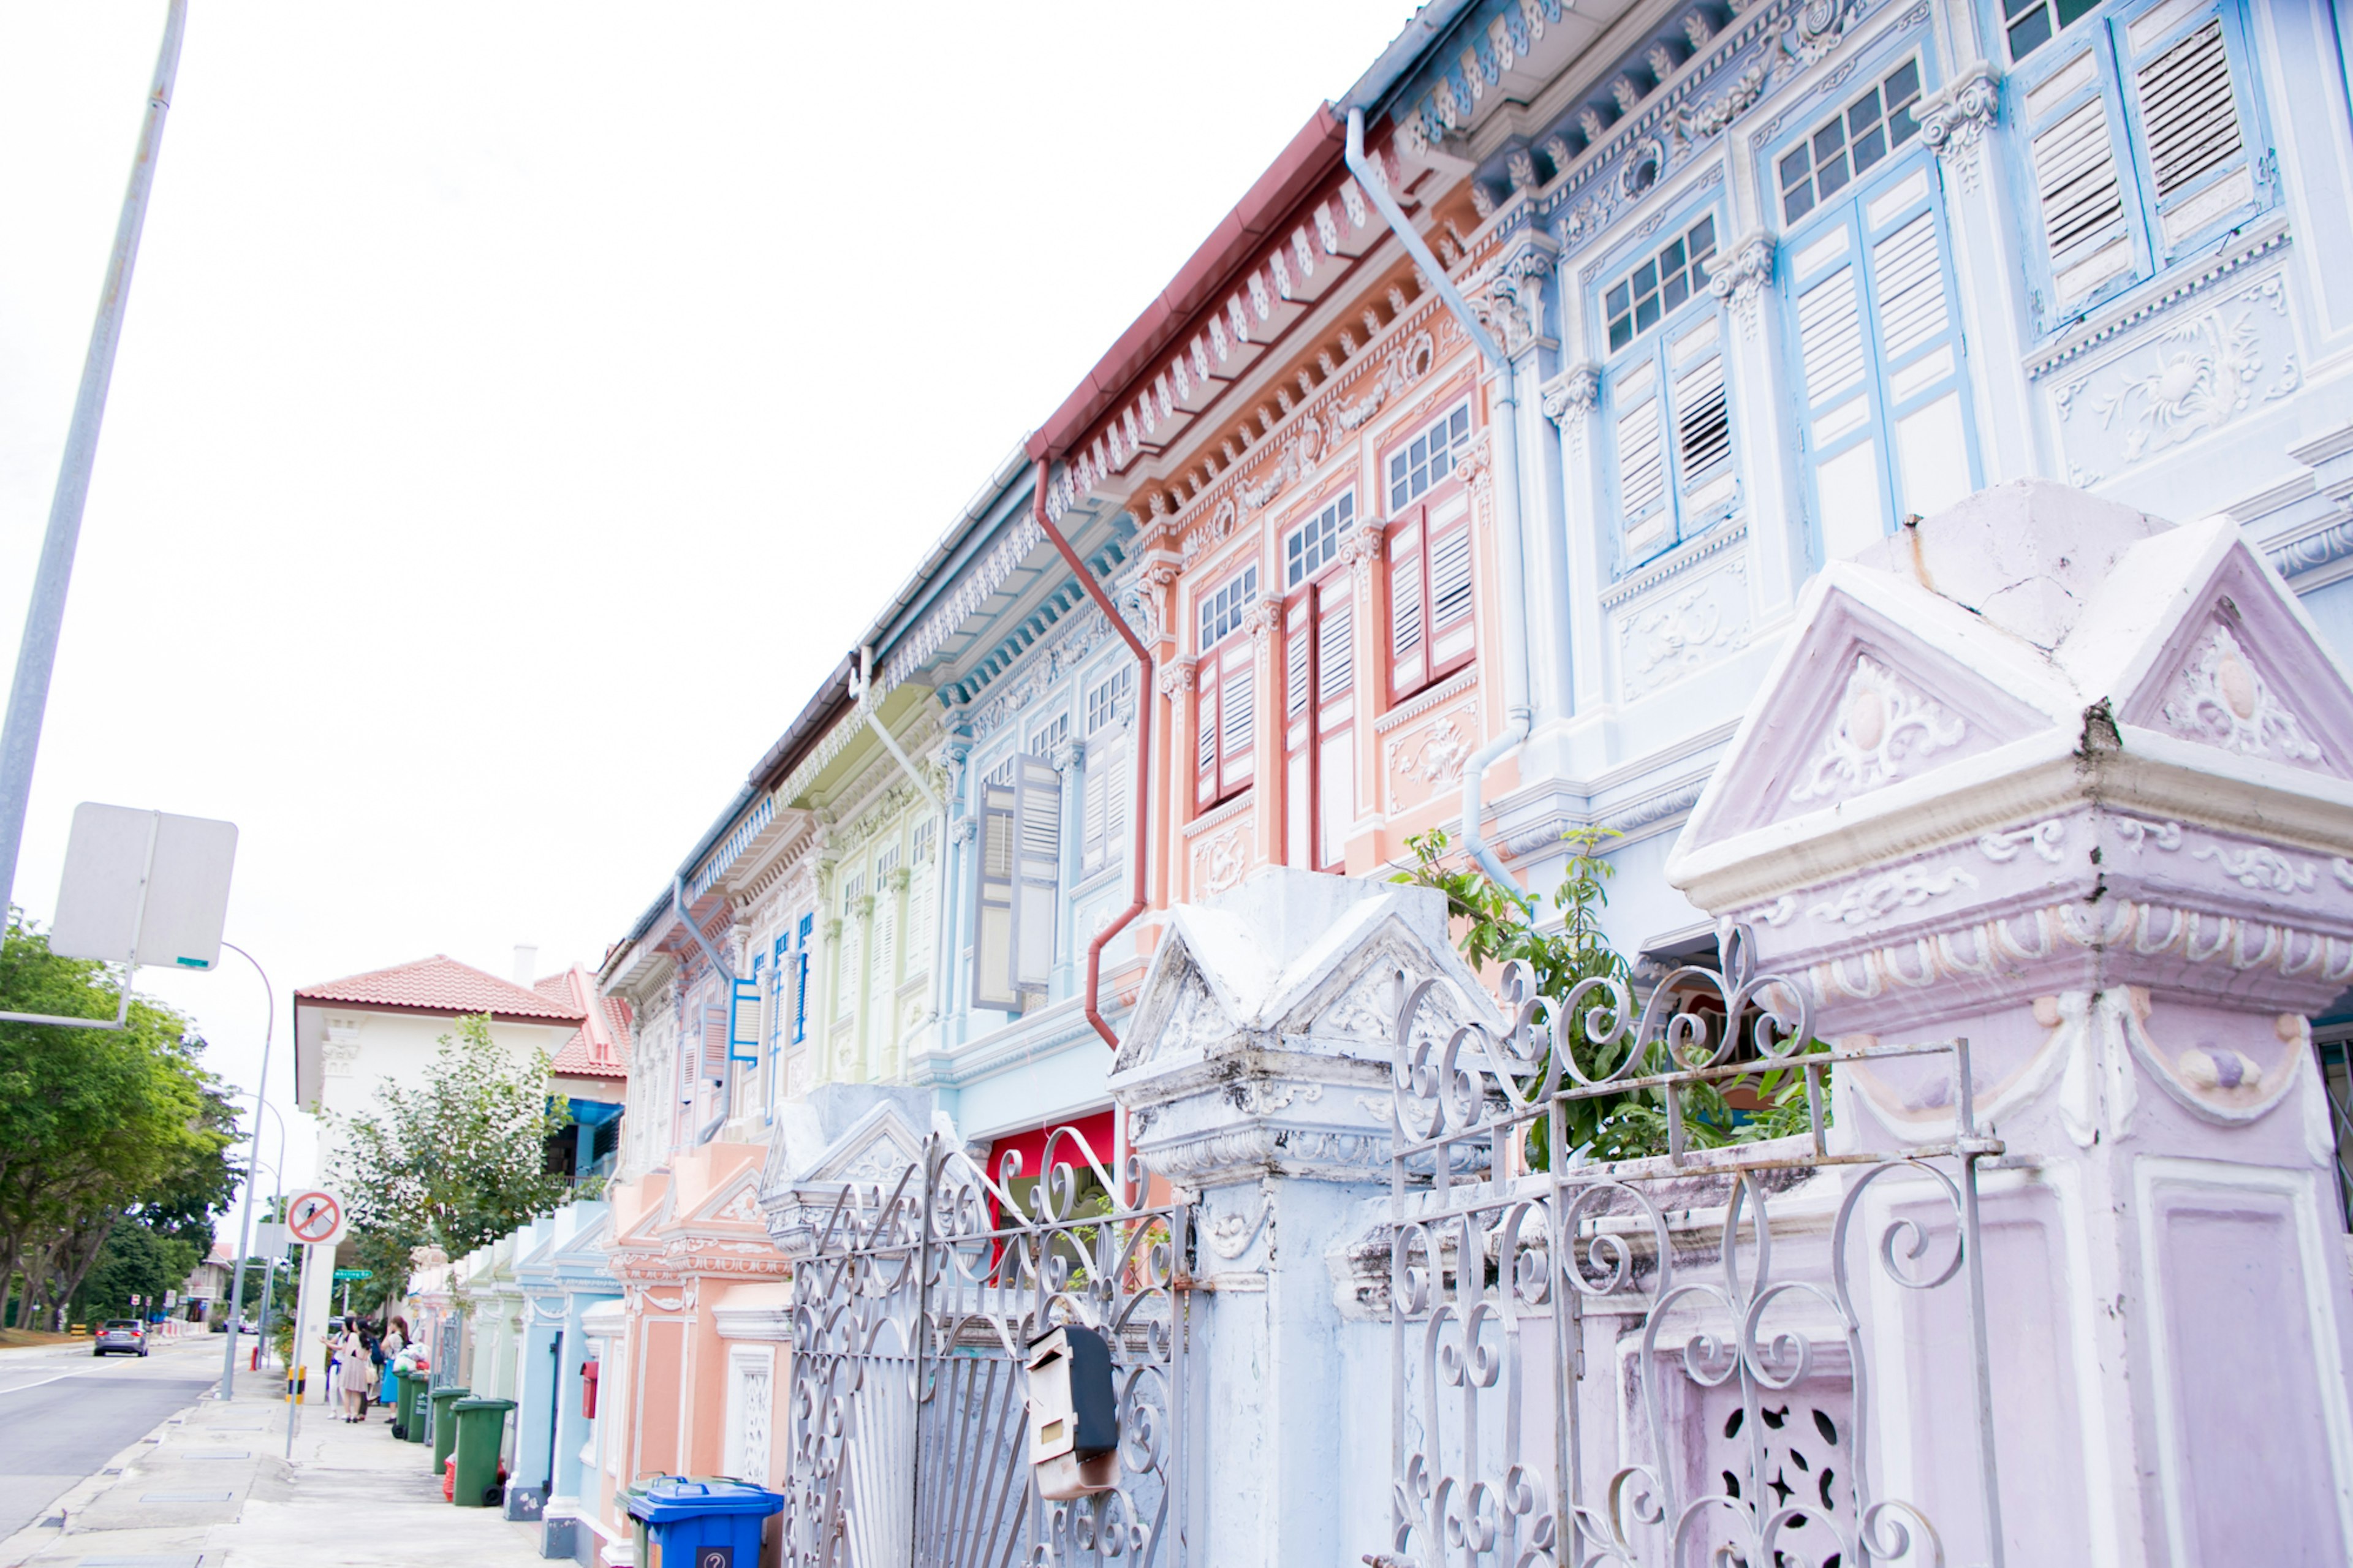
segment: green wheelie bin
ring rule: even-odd
[[[427,1373],[413,1373],[404,1377],[402,1384],[402,1404],[399,1409],[399,1428],[405,1441],[422,1444],[426,1440],[425,1425]]]
[[[448,1407],[457,1425],[456,1460],[453,1502],[465,1507],[494,1506],[501,1501],[500,1466],[507,1415],[517,1407],[512,1400],[465,1398]]]
[[[456,1436],[456,1425],[450,1412],[456,1403],[470,1396],[470,1388],[455,1385],[429,1390],[427,1397],[431,1406],[431,1473],[438,1478],[443,1471],[444,1462],[453,1451]]]

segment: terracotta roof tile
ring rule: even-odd
[[[526,989],[440,953],[406,963],[297,989],[297,1002],[343,1003],[454,1014],[488,1013],[506,1018],[575,1024],[586,1022],[588,1009],[568,997],[560,999],[535,989]]]
[[[596,996],[592,978],[585,969],[577,967],[536,982],[534,990],[584,1010],[583,1026],[565,1044],[553,1059],[556,1075],[627,1079],[631,1021],[628,1004],[617,998]]]

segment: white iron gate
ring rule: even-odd
[[[1064,1127],[1049,1137],[1039,1171],[1027,1178],[1010,1155],[995,1179],[936,1133],[893,1184],[845,1190],[820,1228],[816,1251],[797,1268],[784,1562],[797,1568],[987,1568],[1112,1562],[1148,1568],[1183,1565],[1178,1447],[1187,1322],[1181,1271],[1191,1210],[1182,1204],[1150,1205],[1148,1173],[1132,1158],[1117,1180],[1077,1131]],[[1115,1489],[1064,1503],[1039,1498],[1028,1461],[1025,1353],[1033,1341],[1067,1323],[1099,1331],[1110,1347],[1120,1427],[1121,1481]]]
[[[1525,965],[1505,973],[1504,1036],[1476,1025],[1444,1030],[1430,1003],[1441,980],[1398,986],[1393,1073],[1392,1244],[1393,1456],[1390,1552],[1366,1560],[1403,1567],[1847,1568],[1943,1563],[1946,1549],[1922,1508],[1885,1491],[1873,1474],[1875,1408],[1863,1294],[1875,1267],[1890,1293],[1957,1291],[1950,1387],[1968,1391],[1947,1422],[1974,1424],[1969,1458],[1975,1503],[1989,1563],[2003,1561],[1991,1439],[1977,1164],[2002,1150],[1976,1129],[1967,1044],[1816,1050],[1802,990],[1749,971],[1746,932],[1730,932],[1724,972],[1688,967],[1668,976],[1639,1015],[1619,982],[1587,980],[1564,998],[1539,997]],[[1898,1152],[1833,1152],[1826,1135],[1828,1077],[1864,1069],[1905,1072],[1923,1104],[1949,1112],[1944,1134]],[[1761,1084],[1776,1100],[1788,1135],[1703,1149],[1693,1144],[1694,1102],[1723,1125],[1722,1089]],[[1663,1120],[1665,1154],[1590,1163],[1575,1141],[1600,1106]],[[1767,1202],[1793,1212],[1815,1209],[1802,1237],[1777,1237]],[[1874,1260],[1850,1257],[1856,1230],[1873,1230]]]

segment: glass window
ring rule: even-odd
[[[1715,225],[1711,213],[1635,267],[1605,291],[1604,305],[1610,352],[1620,350],[1704,287],[1716,247]]]
[[[1920,68],[1915,58],[1900,65],[1779,159],[1777,166],[1785,221],[1792,223],[1837,193],[1916,136],[1920,128],[1913,111],[1921,94]]]
[[[1132,667],[1121,666],[1089,689],[1085,703],[1085,732],[1089,737],[1116,722],[1120,707],[1133,689],[1134,670]]]
[[[1323,567],[1336,558],[1341,537],[1356,517],[1353,490],[1345,493],[1289,535],[1284,543],[1284,580],[1286,589],[1294,588],[1314,577]]]
[[[2100,0],[2006,0],[2004,20],[2011,60],[2022,59],[2061,30],[2094,10]]]
[[[1411,503],[1452,471],[1454,449],[1470,438],[1470,418],[1467,399],[1432,422],[1390,456],[1388,467],[1389,505],[1393,513]]]
[[[1056,716],[1032,734],[1029,749],[1031,754],[1039,757],[1050,757],[1054,749],[1067,742],[1070,736],[1071,721],[1069,714],[1063,713]]]
[[[1259,595],[1259,568],[1254,562],[1201,601],[1199,608],[1199,649],[1207,650],[1240,626],[1244,613]]]

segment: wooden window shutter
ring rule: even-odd
[[[2168,259],[2219,228],[2242,221],[2259,207],[2258,172],[2246,145],[2222,18],[2212,14],[2183,36],[2173,37],[2171,13],[2159,11],[2127,26],[2125,40],[2136,61],[2132,75],[2160,248]]]
[[[1399,698],[1419,689],[1427,680],[1429,668],[1426,635],[1426,604],[1423,587],[1423,509],[1416,507],[1400,521],[1389,542],[1391,692]]]
[[[1250,638],[1242,636],[1229,642],[1220,658],[1218,744],[1218,792],[1219,798],[1229,797],[1250,784],[1254,764],[1253,735],[1256,717],[1254,650]]]
[[[1470,503],[1468,493],[1458,489],[1452,496],[1431,506],[1427,525],[1427,563],[1425,569],[1429,595],[1430,675],[1433,679],[1462,666],[1471,659],[1475,645],[1474,603]]]
[[[1335,867],[1343,861],[1345,836],[1356,816],[1354,730],[1356,709],[1354,603],[1345,576],[1316,596],[1316,628],[1314,742],[1316,748],[1314,866],[1317,870]]]
[[[2047,327],[2105,288],[2136,273],[2136,252],[2112,118],[2115,109],[2105,89],[2108,69],[2101,49],[2087,45],[2022,93],[2030,157],[2052,293],[2040,313]]]
[[[1052,963],[1060,872],[1062,791],[1060,774],[1045,760],[1024,753],[1016,771],[1018,797],[1014,930],[1015,984],[1025,991],[1045,988]]]
[[[729,1004],[726,1061],[756,1065],[761,1039],[762,988],[756,959],[753,977],[733,979]]]
[[[1197,807],[1207,807],[1218,799],[1217,769],[1219,723],[1219,661],[1214,654],[1204,653],[1197,666]]]
[[[701,1061],[702,1076],[715,1079],[723,1078],[730,1057],[729,1044],[730,1035],[729,1020],[731,1009],[727,1005],[712,1004],[702,1008],[702,1024]]]
[[[976,910],[973,949],[973,1005],[1014,1011],[1022,1005],[1015,971],[1015,948],[1018,791],[1014,784],[983,781],[980,790],[981,806],[976,872]]]

